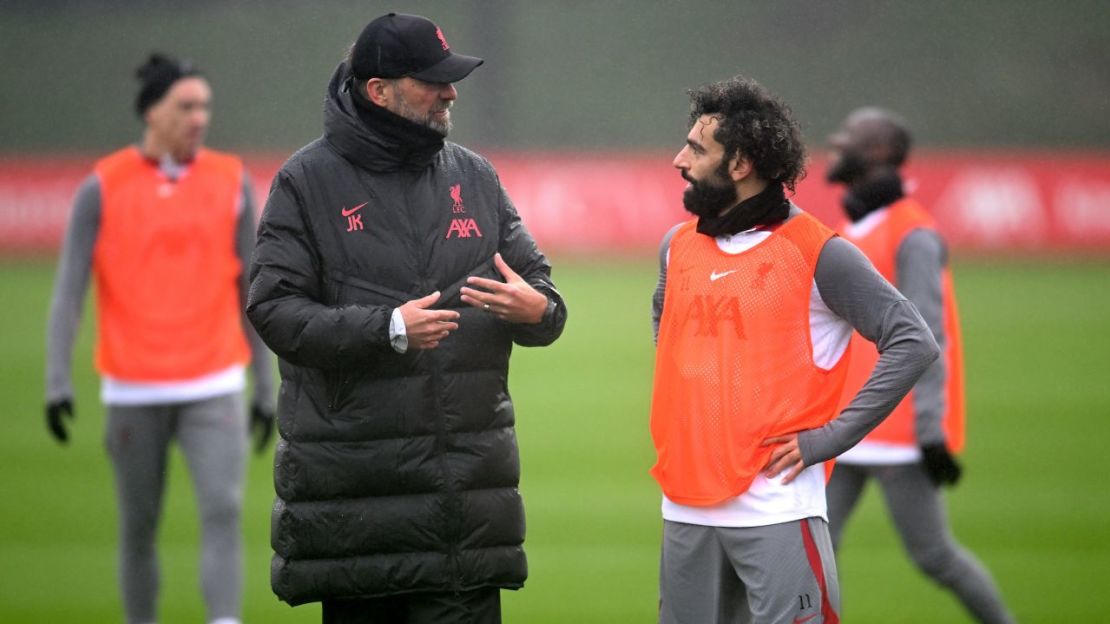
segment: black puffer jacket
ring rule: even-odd
[[[461,591],[485,586],[520,588],[526,577],[523,505],[518,491],[519,461],[507,375],[511,345],[548,345],[560,335],[566,318],[564,305],[550,278],[550,267],[522,223],[490,164],[483,158],[387,111],[355,105],[346,88],[347,71],[342,64],[328,85],[324,136],[293,155],[276,176],[261,222],[252,264],[248,315],[267,345],[280,357],[279,431],[274,473],[277,496],[272,516],[272,586],[278,597],[292,604],[346,597],[368,597],[418,591]],[[491,261],[495,252],[553,303],[539,325],[511,325],[460,302],[459,289],[471,274],[500,279]],[[392,310],[401,304],[438,290],[443,293],[435,307],[459,310],[459,329],[433,350],[393,351],[387,334]]]

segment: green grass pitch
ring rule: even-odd
[[[955,535],[991,569],[1006,599],[1023,622],[1105,621],[1104,586],[1110,575],[1110,483],[1104,474],[1110,428],[1110,264],[1104,261],[998,262],[964,259],[954,266],[965,334],[969,419],[964,481],[947,495]],[[507,623],[654,622],[657,605],[659,494],[647,471],[653,458],[647,424],[652,365],[650,298],[655,278],[654,258],[648,253],[632,259],[555,259],[555,278],[568,300],[571,315],[563,338],[551,348],[516,350],[510,382],[518,410],[530,573],[526,589],[502,596]],[[122,618],[116,582],[114,494],[102,441],[103,413],[91,364],[91,318],[86,315],[74,360],[78,416],[70,445],[62,449],[48,437],[41,416],[45,316],[53,272],[52,262],[9,261],[0,265],[2,315],[0,394],[6,400],[0,444],[0,622],[118,622]],[[846,622],[959,622],[970,621],[954,600],[917,573],[902,552],[873,488],[869,490],[846,534],[839,564]],[[175,450],[159,539],[162,568],[160,622],[203,622],[199,593],[195,507],[184,464]],[[272,496],[269,453],[250,458],[244,520],[246,573],[245,622],[317,622],[320,608],[312,605],[292,609],[274,599],[268,584],[268,520]]]

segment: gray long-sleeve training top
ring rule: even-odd
[[[927,229],[917,229],[907,235],[896,251],[895,287],[916,307],[932,333],[942,354],[945,350],[948,338],[945,333],[942,276],[948,261],[946,245],[937,232]],[[939,357],[924,373],[913,388],[912,405],[914,414],[915,436],[919,446],[945,443],[945,437],[942,422],[946,409],[946,382],[948,373],[945,358]]]

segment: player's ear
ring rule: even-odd
[[[754,170],[754,165],[751,159],[738,152],[730,160],[728,170],[729,176],[734,182],[738,182],[748,177]]]
[[[365,87],[366,91],[365,95],[370,101],[379,106],[386,107],[391,98],[393,89],[395,88],[393,81],[375,77],[367,80]]]

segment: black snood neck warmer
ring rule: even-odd
[[[775,224],[785,220],[789,214],[790,203],[786,200],[783,185],[777,182],[769,182],[766,188],[758,194],[741,202],[723,215],[709,217],[703,216],[699,218],[696,229],[698,233],[713,237],[737,234],[757,226],[766,226]]]

